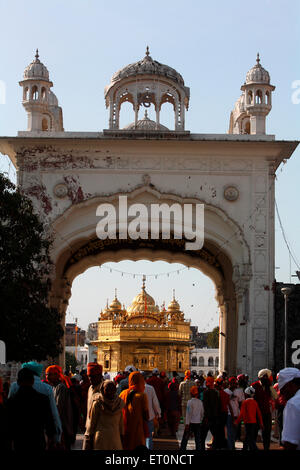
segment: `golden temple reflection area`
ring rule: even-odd
[[[74,318],[78,318],[78,326],[86,331],[89,324],[97,321],[102,310],[114,300],[116,288],[119,301],[127,308],[131,305],[133,299],[141,290],[143,273],[146,277],[146,290],[155,300],[156,304],[160,307],[165,303],[166,307],[170,303],[173,297],[173,292],[175,288],[175,296],[180,305],[186,319],[191,319],[191,326],[197,326],[199,332],[206,332],[210,331],[219,324],[219,311],[217,302],[215,298],[215,284],[199,270],[194,268],[188,268],[182,264],[176,263],[168,263],[164,261],[157,261],[153,262],[145,260],[133,261],[125,260],[118,262],[111,262],[103,264],[101,269],[97,266],[90,268],[75,278],[72,284],[71,295],[66,315],[66,322],[72,322]],[[154,274],[158,275],[156,279]]]

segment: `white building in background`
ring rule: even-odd
[[[84,346],[79,346],[75,348],[75,346],[66,346],[65,348],[66,352],[67,352],[74,355],[75,357],[75,350],[77,348],[76,357],[79,369],[80,368],[84,368],[86,367],[88,362],[89,362],[89,347],[86,343]]]
[[[190,351],[190,370],[197,373],[199,375],[207,375],[209,371],[215,375],[219,374],[219,349],[203,348],[196,348]]]

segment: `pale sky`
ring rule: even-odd
[[[177,69],[191,90],[190,108],[186,115],[186,128],[194,133],[226,133],[228,129],[230,112],[241,93],[240,88],[249,69],[255,64],[256,54],[260,53],[262,66],[269,71],[272,84],[276,86],[273,96],[273,108],[267,119],[267,133],[276,135],[276,139],[297,140],[300,135],[300,104],[293,104],[292,97],[296,86],[300,87],[299,50],[300,22],[300,2],[296,0],[256,0],[246,3],[239,0],[216,1],[172,0],[146,2],[139,0],[106,2],[99,0],[53,0],[49,3],[32,0],[0,0],[1,29],[0,108],[0,136],[15,136],[18,130],[26,130],[26,113],[21,104],[22,94],[19,84],[24,69],[32,60],[38,46],[41,60],[47,67],[54,85],[53,89],[63,109],[65,131],[100,131],[108,126],[108,114],[104,102],[104,88],[118,69],[143,58],[148,44],[152,58]],[[187,317],[203,331],[207,331],[218,324],[213,284],[198,271],[192,270],[147,280],[147,290],[159,304],[170,301],[173,287]],[[89,322],[97,320],[100,309],[104,307],[108,296],[111,301],[117,286],[119,299],[127,305],[140,289],[141,281],[115,273],[102,272],[95,266],[74,281],[67,320],[78,317],[80,326],[85,329]],[[291,159],[277,171],[276,198],[286,236],[297,259],[300,263],[300,228],[297,189],[299,185],[300,163],[300,148],[297,148]],[[290,273],[295,275],[296,265],[290,258],[277,221],[276,223],[276,280],[290,282]],[[163,263],[135,262],[124,262],[118,266],[108,263],[114,268],[133,273],[154,273],[176,271],[177,265]],[[1,156],[0,169],[8,172],[14,180],[14,171],[8,163],[7,157]],[[131,122],[133,118],[125,107],[121,117],[121,126]],[[168,108],[162,122],[168,126]]]

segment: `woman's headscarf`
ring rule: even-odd
[[[101,383],[99,397],[97,401],[99,402],[98,405],[102,411],[111,412],[113,413],[124,406],[124,404],[116,392],[114,396],[111,400],[105,396],[105,389],[109,383],[113,384],[115,388],[116,389],[114,381],[110,380],[105,380]]]
[[[129,376],[129,389],[131,390],[135,390],[136,392],[143,393],[145,389],[145,383],[143,375],[138,371],[133,371]]]
[[[191,377],[191,371],[190,370],[186,370],[185,373],[185,379],[190,379]]]
[[[145,389],[145,383],[143,375],[138,371],[133,371],[135,372],[130,373],[128,381],[130,387],[122,392],[121,393],[121,397],[125,403],[127,405],[132,402],[133,398],[136,393],[143,393]]]

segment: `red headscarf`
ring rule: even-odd
[[[185,373],[185,379],[190,379],[191,377],[191,371],[190,370],[186,370]]]

